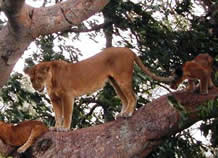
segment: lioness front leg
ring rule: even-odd
[[[74,105],[74,98],[71,96],[66,95],[62,97],[63,111],[63,119],[64,117],[63,123],[63,127],[65,130],[69,130],[71,126],[72,118],[73,109]]]
[[[55,114],[55,127],[50,128],[50,130],[57,130],[61,128],[62,127],[63,117],[62,118],[63,109],[61,101],[62,100],[58,97],[50,96],[53,108],[53,110]]]

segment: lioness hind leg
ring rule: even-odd
[[[126,108],[125,109],[125,110],[122,115],[124,116],[122,117],[130,117],[132,116],[136,106],[136,97],[132,89],[132,86],[131,88],[129,87],[131,89],[123,89],[124,93],[126,97],[127,99],[128,97],[128,103]]]
[[[22,146],[17,149],[18,154],[19,153],[22,153],[26,151],[34,142],[36,139],[37,138],[43,134],[47,131],[48,131],[47,127],[39,125],[36,125],[31,131],[30,135],[27,141]]]
[[[122,103],[122,107],[121,111],[119,115],[122,115],[125,110],[125,108],[126,108],[128,103],[127,100],[127,99],[124,95],[116,81],[111,77],[110,78],[110,82],[114,88],[117,94],[120,98]]]
[[[124,96],[127,100],[127,105],[124,110],[123,113],[122,112],[120,116],[123,117],[130,117],[132,116],[135,109],[136,103],[136,97],[133,91],[132,86],[132,82],[128,82],[128,80],[124,82],[119,82],[122,84],[119,84],[120,89],[122,92]]]
[[[123,98],[127,98],[125,100],[126,104],[127,102],[126,106],[124,106],[122,113],[119,114],[118,117],[130,117],[132,116],[135,109],[136,103],[136,97],[133,90],[132,85],[133,67],[133,63],[132,63],[121,70],[116,72],[116,74],[114,71],[113,77],[117,84],[117,87],[119,87],[119,90],[122,92]]]

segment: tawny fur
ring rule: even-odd
[[[181,76],[177,76],[171,85],[171,88],[176,89],[177,89],[178,85],[182,83],[184,80],[188,79],[188,86],[187,91],[193,92],[196,88],[195,82],[196,80],[200,80],[200,93],[203,94],[208,94],[208,88],[213,88],[214,86],[213,82],[212,81],[211,75],[213,71],[213,59],[209,54],[205,53],[206,54],[200,54],[193,59],[193,60],[185,62],[182,68],[183,75]],[[176,73],[175,76],[177,75]]]
[[[17,151],[20,153],[24,152],[33,144],[35,140],[49,130],[48,129],[43,123],[39,121],[32,120],[30,121],[25,121],[16,125],[7,123],[0,121],[0,139],[6,144],[13,146],[22,146],[17,149]]]
[[[149,71],[149,69],[143,65],[142,61],[128,48],[108,48],[94,56],[90,58],[74,64],[63,61],[42,62],[30,68],[25,69],[24,72],[29,75],[34,89],[40,91],[44,89],[44,86],[46,86],[48,94],[51,100],[55,114],[55,118],[56,122],[55,127],[58,128],[65,128],[69,129],[71,122],[73,107],[72,105],[75,97],[79,96],[96,91],[104,86],[105,82],[109,80],[115,89],[120,98],[122,102],[122,108],[121,112],[118,116],[125,117],[129,117],[133,114],[135,107],[136,103],[136,99],[135,94],[132,87],[132,79],[134,62],[138,64],[144,72],[150,76],[154,79],[165,82],[169,82],[173,80],[171,79],[157,76]]]

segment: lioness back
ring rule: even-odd
[[[92,57],[77,63],[64,63],[60,61],[55,61],[51,62],[52,82],[48,89],[54,89],[58,91],[62,91],[70,93],[74,96],[80,96],[87,93],[91,93],[103,87],[105,82],[107,81],[109,77],[117,77],[124,73],[129,73],[131,74],[133,70],[134,56],[133,52],[127,48],[106,48],[103,52],[99,53]],[[63,89],[57,89],[61,87]]]

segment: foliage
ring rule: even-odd
[[[74,44],[79,41],[83,41],[84,34],[98,45],[102,44],[103,38],[109,40],[111,35],[113,46],[125,46],[133,49],[141,58],[148,67],[158,75],[168,76],[174,68],[201,53],[209,52],[213,57],[217,56],[218,47],[216,14],[208,13],[205,9],[203,14],[198,15],[195,10],[196,6],[202,9],[204,4],[198,4],[198,2],[193,0],[179,0],[174,3],[170,3],[166,0],[142,0],[135,2],[128,0],[125,1],[111,0],[110,4],[100,13],[84,22],[80,26],[75,26],[64,32],[39,37],[35,40],[36,50],[33,50],[32,54],[25,58],[25,66],[31,66],[42,61],[47,61],[59,59],[65,60],[71,62],[77,62],[82,54],[81,50]],[[5,121],[14,123],[29,119],[40,119],[49,126],[54,126],[54,117],[48,96],[44,93],[40,93],[33,91],[30,83],[22,73],[14,72],[11,76],[7,84],[1,89],[0,96],[2,105],[0,104],[1,111],[0,115],[0,119]],[[121,103],[114,90],[108,83],[104,89],[93,94],[80,97],[75,100],[75,109],[72,124],[72,128],[81,128],[90,126],[113,120],[118,112],[120,111]],[[150,158],[155,157],[163,158],[168,157],[184,158],[189,157],[197,158],[205,157],[206,146],[192,137],[189,130],[187,130],[170,137],[155,151],[149,155]],[[167,86],[152,80],[148,77],[137,67],[135,67],[133,86],[138,97],[137,108],[143,106],[152,99],[154,90],[158,88]],[[215,148],[218,141],[216,136],[217,126],[217,119],[208,120],[202,116],[203,122],[200,129],[207,137],[211,132],[211,143]],[[204,108],[199,109],[203,116],[208,116],[216,102]],[[51,0],[44,3],[45,7],[50,2],[55,3]],[[212,5],[216,6],[217,2],[212,0]],[[103,18],[104,26],[99,27]],[[166,87],[165,91],[169,90]]]
[[[27,119],[39,119],[39,118],[43,121],[48,124],[54,124],[54,120],[52,116],[51,115],[52,111],[51,110],[47,105],[46,107],[46,103],[50,103],[49,99],[44,95],[37,93],[27,89],[24,85],[25,85],[25,81],[22,74],[18,73],[13,73],[10,78],[7,84],[1,89],[1,93],[0,94],[3,104],[1,108],[1,112],[0,114],[1,120],[3,120],[11,123],[15,123],[20,122]]]
[[[202,118],[205,121],[201,124],[200,128],[205,137],[209,135],[211,136],[210,139],[211,144],[213,147],[217,147],[218,145],[218,138],[217,134],[218,126],[218,122],[217,118],[211,119],[207,119],[209,115],[216,116],[216,115],[218,111],[218,100],[214,100],[216,101],[210,101],[207,103],[207,107],[209,108],[205,108],[205,106],[201,106],[199,109],[200,113],[199,114]]]
[[[201,141],[198,141],[196,140],[191,136],[189,131],[184,131],[174,136],[170,136],[164,143],[148,156],[148,158],[171,158],[178,158],[176,157],[185,158],[206,158],[205,152],[207,152],[207,148],[203,145]]]

